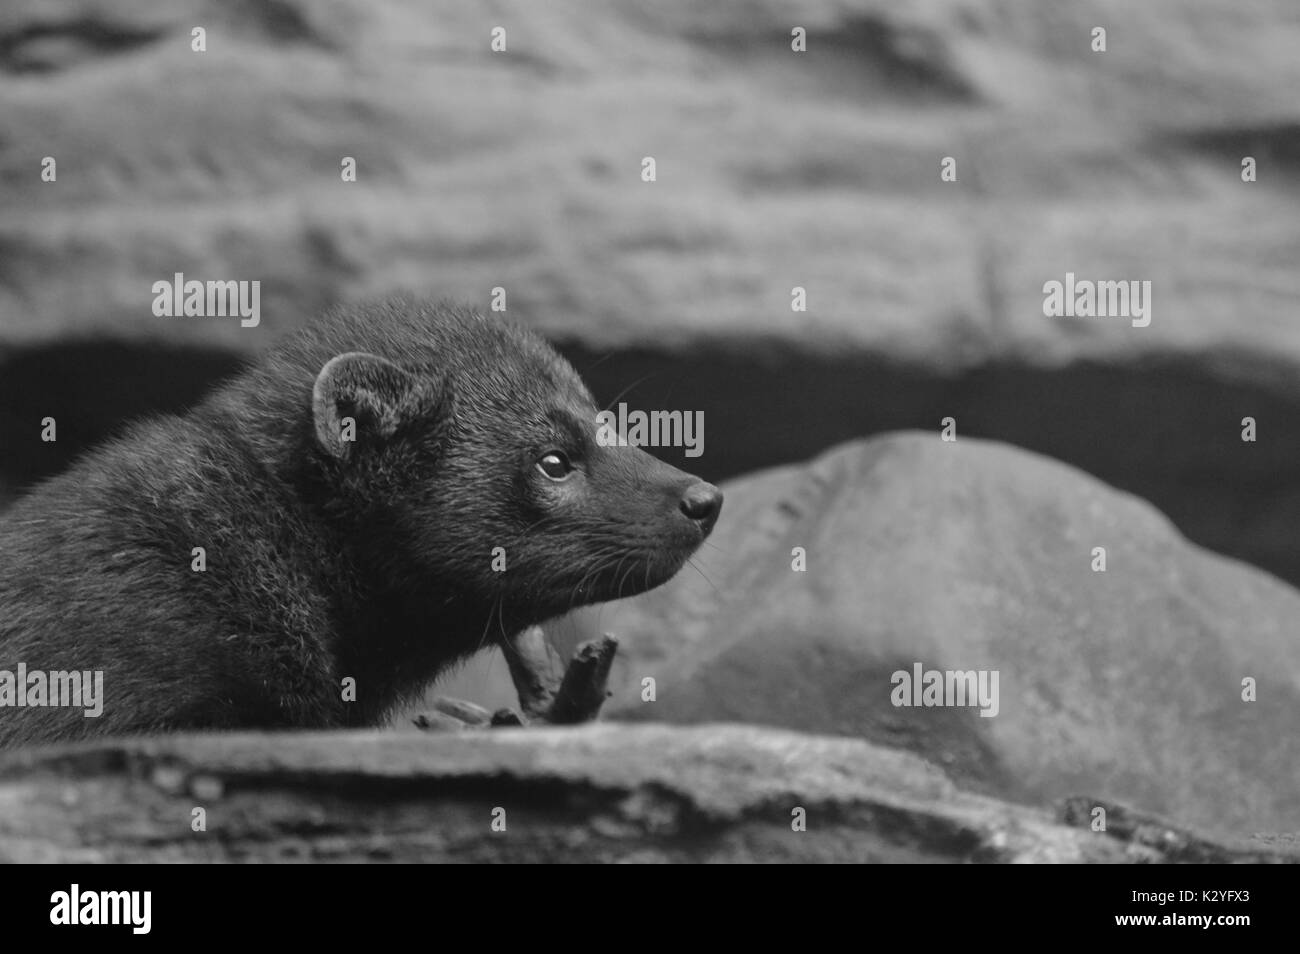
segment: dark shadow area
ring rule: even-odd
[[[1236,126],[1189,130],[1166,135],[1163,139],[1174,151],[1186,151],[1188,148],[1239,167],[1241,158],[1251,156],[1261,163],[1268,163],[1269,172],[1277,172],[1289,179],[1294,179],[1300,171],[1300,123],[1285,122],[1269,125]]]
[[[30,25],[7,32],[0,32],[0,71],[17,74],[54,72],[103,57],[124,54],[161,39],[162,30],[140,28],[87,17]]]
[[[83,451],[120,431],[130,420],[153,413],[180,412],[197,402],[214,384],[240,370],[242,359],[229,352],[202,348],[85,340],[11,352],[0,357],[0,503],[6,486],[14,493],[65,468]],[[42,420],[48,416],[56,420],[57,442],[41,441]]]

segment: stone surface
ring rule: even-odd
[[[643,596],[587,610],[551,629],[565,642],[611,630],[622,642],[611,683],[610,717],[688,723],[719,720],[763,723],[811,732],[853,736],[914,751],[947,770],[961,784],[1006,798],[1045,804],[1079,791],[1235,835],[1300,832],[1300,639],[1300,594],[1260,571],[1189,545],[1149,504],[1106,487],[1068,466],[1002,445],[966,439],[944,444],[937,435],[900,434],[844,445],[803,467],[775,469],[727,484],[723,517],[708,544],[672,582]],[[926,669],[999,671],[1000,712],[983,718],[975,708],[900,708],[891,704],[892,674],[919,663]],[[641,702],[641,679],[655,677],[657,701]],[[1258,701],[1242,702],[1242,679],[1256,679]],[[1092,571],[1094,546],[1106,548],[1106,572]],[[791,571],[794,547],[806,550],[807,571]]]
[[[1152,862],[1200,853],[1208,860],[1286,860],[1287,852],[1180,837],[1176,853],[1165,852],[1152,825],[1142,837],[1110,835],[1063,825],[1046,812],[962,792],[931,766],[910,755],[855,740],[822,738],[748,726],[667,727],[602,725],[573,729],[499,730],[428,736],[376,733],[201,735],[34,750],[0,758],[0,862],[162,861],[787,862]],[[194,807],[206,809],[206,832],[191,831]],[[806,809],[806,831],[791,830],[795,808]],[[495,809],[504,809],[505,831],[492,830]]]
[[[0,15],[0,99],[10,130],[0,148],[4,265],[0,326],[8,342],[75,330],[205,340],[252,349],[334,300],[403,287],[486,303],[492,285],[506,285],[521,316],[601,343],[759,329],[952,365],[1016,354],[1048,360],[1241,345],[1300,357],[1300,329],[1286,311],[1300,289],[1293,267],[1300,227],[1276,207],[1295,204],[1300,109],[1288,91],[1300,83],[1300,11],[1275,2],[1089,0],[1058,10],[1031,0],[785,2],[642,3],[504,2],[487,9],[453,2],[138,0],[11,0]],[[1153,280],[1157,313],[1151,327],[1044,321],[1041,285],[1066,271]],[[223,321],[161,321],[150,314],[151,283],[178,270],[196,277],[262,277],[267,323],[253,333]],[[1238,177],[1241,154],[1260,159],[1260,182],[1248,187]],[[791,314],[790,286],[810,288],[810,313]],[[38,181],[44,155],[61,160],[57,184]],[[939,159],[958,158],[958,183],[939,182]],[[790,52],[791,25],[808,29],[808,53]],[[507,27],[509,52],[489,52],[490,29]],[[340,182],[343,155],[358,158],[359,182]],[[1110,50],[1091,52],[1090,30],[1107,25]],[[639,180],[642,156],[658,159],[658,182]],[[190,50],[190,29],[208,30],[207,53]]]

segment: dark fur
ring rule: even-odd
[[[536,336],[463,310],[401,301],[336,312],[291,338],[188,414],[143,422],[30,493],[0,519],[0,669],[104,670],[104,715],[85,719],[80,708],[0,708],[0,746],[111,734],[198,728],[342,726],[379,723],[455,660],[573,607],[655,587],[675,573],[713,525],[682,513],[681,495],[700,482],[634,448],[597,447],[594,403],[575,371]],[[380,388],[342,410],[358,420],[358,441],[342,459],[331,454],[315,433],[312,386],[331,357],[359,350],[397,363],[418,385],[397,400]],[[581,465],[570,481],[552,484],[536,470],[535,459],[557,446]],[[357,678],[358,702],[342,702],[341,679]],[[191,548],[206,548],[207,572],[191,570]],[[508,572],[491,571],[494,546],[506,548]]]

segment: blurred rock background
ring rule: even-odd
[[[932,639],[936,666],[978,667],[972,633],[1003,633],[998,663],[1039,684],[1038,712],[960,726],[897,729],[902,745],[932,756],[975,785],[1027,800],[1095,777],[1121,796],[1208,824],[1300,826],[1289,726],[1300,713],[1292,589],[1300,572],[1300,326],[1293,311],[1300,285],[1300,7],[1289,0],[969,0],[742,2],[299,0],[7,0],[0,8],[0,497],[15,494],[140,413],[178,409],[329,304],[400,290],[488,305],[494,285],[507,289],[509,316],[556,339],[604,401],[705,411],[704,457],[663,456],[713,480],[806,460],[841,442],[906,427],[929,431],[934,449],[890,451],[899,485],[933,490],[906,503],[925,519],[862,510],[842,521],[836,493],[810,505],[838,573],[782,638],[857,642],[847,657],[823,657],[843,681],[836,698]],[[1042,284],[1066,275],[1153,282],[1153,322],[1044,318]],[[263,323],[154,317],[152,283],[173,276],[261,280]],[[1112,563],[1105,593],[1087,567],[1094,534],[1080,532],[1075,571],[1043,560],[1083,496],[1133,535],[1134,564]],[[730,601],[779,586],[760,536],[701,552],[701,568]],[[740,674],[761,684],[763,660],[782,660],[771,614],[695,625],[696,644],[755,637]],[[747,489],[730,494],[719,536],[757,532],[736,523],[748,504],[777,521],[794,506]],[[682,719],[713,715],[701,698],[742,716],[745,679],[729,677],[726,691],[673,702]],[[875,717],[819,716],[799,702],[788,719],[881,741]],[[685,625],[691,570],[637,611]],[[1153,675],[1137,689],[1097,671],[1076,697],[1060,688],[1097,659]],[[988,616],[946,597],[987,563]],[[1267,672],[1279,690],[1240,715],[1240,677]],[[1255,568],[1200,554],[1145,509],[1100,483],[1145,498],[1190,540]],[[854,494],[875,484],[853,466],[829,479],[814,465],[806,477]],[[490,693],[504,684],[504,666],[490,661],[460,685]],[[1010,449],[987,451],[968,437],[996,439],[1074,465],[1055,469]],[[1238,810],[1226,808],[1229,773],[1260,773]],[[909,553],[897,590],[878,592],[880,573]],[[1176,714],[1194,692],[1215,731]],[[627,642],[628,666],[650,659],[651,634]],[[937,445],[942,417],[957,418],[958,445]],[[1228,766],[1203,753],[1206,737],[1233,749]],[[58,418],[58,444],[39,442],[40,418]],[[1111,728],[1115,699],[1145,699]],[[1066,769],[1028,770],[1050,748]],[[790,51],[791,27],[807,28],[807,53]],[[58,182],[40,181],[42,157],[57,158]],[[356,157],[358,182],[340,181],[342,157]],[[1258,182],[1241,182],[1242,157],[1258,160]],[[942,157],[957,159],[957,182],[940,182]],[[808,312],[791,312],[794,285],[807,288]],[[489,51],[495,26],[506,27],[508,52]],[[658,181],[640,181],[642,157],[656,158]],[[1244,416],[1258,420],[1258,442],[1240,440]],[[1090,50],[1094,26],[1107,29],[1107,52]],[[202,26],[208,51],[191,51],[190,30]],[[983,488],[984,497],[952,499],[959,487]],[[931,595],[948,615],[924,617]],[[1178,772],[1156,752],[1178,752]]]

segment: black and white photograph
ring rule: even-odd
[[[119,891],[101,865],[256,863],[1012,864],[1106,866],[1113,889],[1089,914],[1117,934],[1163,925],[1240,939],[1256,902],[1236,872],[1300,860],[1300,334],[1300,3],[1282,0],[0,0],[0,862],[47,865],[58,889],[23,921],[149,934],[149,892]],[[1217,874],[1150,875],[1164,865],[1238,865]]]

